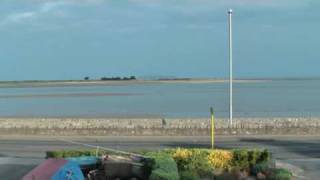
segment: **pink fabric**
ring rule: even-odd
[[[53,175],[65,164],[67,163],[67,160],[63,159],[47,159],[42,163],[31,171],[26,175],[24,176],[22,180],[50,180],[52,176]]]

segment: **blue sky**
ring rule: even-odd
[[[320,43],[320,13],[317,8],[320,4],[319,0],[57,0],[53,1],[45,0],[1,0],[0,5],[0,59],[1,63],[0,80],[66,79],[81,79],[85,76],[96,78],[103,76],[123,76],[130,75],[143,76],[214,77],[222,78],[228,76],[227,45],[227,9],[231,7],[234,11],[234,75],[240,78],[247,77],[251,78],[260,77],[320,77],[320,57],[319,53]]]

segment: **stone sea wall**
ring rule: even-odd
[[[99,135],[114,136],[188,136],[192,135],[197,136],[209,136],[211,131],[210,119],[203,119],[199,118],[195,119],[163,119],[159,118],[121,119],[112,118],[114,119],[74,118],[0,118],[0,135],[80,135],[97,136]],[[215,132],[219,135],[243,135],[258,134],[262,135],[266,134],[279,135],[316,135],[320,134],[320,118],[234,118],[235,123],[233,128],[229,128],[226,119],[217,119],[215,122]]]

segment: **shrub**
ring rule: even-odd
[[[192,152],[191,150],[178,148],[173,154],[173,158],[176,159],[187,159],[191,157],[192,156]]]
[[[247,169],[251,168],[256,164],[260,163],[267,162],[270,160],[271,154],[266,150],[260,151],[262,150],[234,150],[233,153],[232,165],[235,166],[241,167],[243,169]]]
[[[203,178],[211,178],[215,175],[216,178],[225,178],[228,176],[232,177],[235,173],[227,173],[226,170],[234,169],[234,172],[247,172],[256,175],[261,172],[268,176],[269,175],[274,179],[281,178],[285,180],[289,179],[293,176],[287,171],[283,170],[275,170],[268,164],[271,156],[269,152],[265,150],[222,150],[198,149],[189,149],[179,148],[175,149],[169,149],[157,152],[151,152],[139,151],[139,153],[151,157],[146,159],[145,166],[149,173],[151,170],[150,180],[175,180],[179,179],[179,172],[181,179],[191,180],[195,180]],[[91,156],[96,156],[96,149],[92,149],[90,150],[74,150],[52,151],[48,151],[46,155],[47,158],[63,158],[68,157]],[[116,153],[100,150],[98,155],[107,154],[114,154]],[[221,171],[220,175],[216,173]]]
[[[234,150],[233,154],[232,165],[235,166],[240,167],[242,169],[248,169],[249,167],[248,155],[248,151],[246,150]]]
[[[274,169],[271,175],[269,175],[271,176],[267,178],[270,180],[291,180],[293,175],[292,174],[292,173],[285,169],[280,168],[278,169]]]
[[[251,168],[251,174],[256,175],[260,172],[262,173],[266,173],[268,172],[270,168],[269,163],[265,162],[261,162],[263,163],[259,163],[255,165]]]
[[[146,153],[146,155],[154,159],[154,162],[152,166],[152,170],[151,174],[149,178],[151,180],[178,180],[179,178],[178,170],[176,162],[173,159],[170,155],[164,152],[148,152],[150,153]]]
[[[195,173],[191,171],[183,171],[179,173],[180,175],[180,179],[183,180],[201,180],[201,179],[198,174]]]
[[[229,169],[231,166],[231,161],[233,158],[233,153],[229,151],[225,150],[212,150],[209,155],[208,158],[209,163],[215,168]]]
[[[172,155],[177,164],[179,172],[182,173],[188,172],[189,174],[193,174],[194,176],[192,177],[206,177],[212,175],[212,166],[210,165],[208,160],[209,150],[203,149],[186,149],[178,148],[174,150],[166,150],[165,152]]]
[[[210,154],[209,150],[201,149],[193,149],[192,152],[193,155],[191,159],[190,165],[190,169],[196,173],[201,177],[205,177],[212,176],[213,172],[213,168],[209,162],[208,160],[209,152]]]
[[[190,170],[190,167],[189,167],[191,163],[192,153],[190,150],[186,149],[183,149],[180,148],[176,149],[176,150],[172,152],[172,156],[175,161],[177,164],[179,170],[182,171],[186,170]]]
[[[47,151],[46,154],[46,158],[62,158],[71,157],[88,156],[95,156],[96,154],[96,150],[92,149],[90,150],[69,150],[51,151]],[[98,154],[98,155],[102,155],[107,153],[107,151],[102,151],[100,150]]]
[[[269,162],[267,161],[271,160],[272,155],[271,154],[268,150],[265,149],[261,152],[260,157],[258,160],[258,162]]]
[[[270,160],[271,154],[266,150],[260,151],[262,150],[252,150],[248,151],[248,153],[249,158],[248,156],[250,165],[254,165],[254,164],[266,162]]]
[[[234,175],[233,174],[228,172],[224,172],[223,174],[215,175],[213,179],[216,180],[238,180],[238,178]]]
[[[176,176],[174,175],[173,177],[171,173],[169,173],[163,169],[157,168],[159,169],[156,169],[152,171],[150,176],[149,179],[152,180],[178,180],[179,178],[178,172]]]

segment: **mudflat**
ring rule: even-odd
[[[3,87],[7,88],[10,87],[53,87],[74,86],[100,86],[109,85],[142,84],[164,83],[195,83],[193,84],[200,83],[226,83],[229,81],[225,79],[180,79],[182,80],[177,79],[175,80],[110,80],[106,81],[100,80],[73,80],[67,81],[68,80],[39,81],[4,81],[0,82],[0,88]],[[237,83],[247,83],[266,82],[271,81],[273,80],[245,79],[235,79],[234,82]]]

